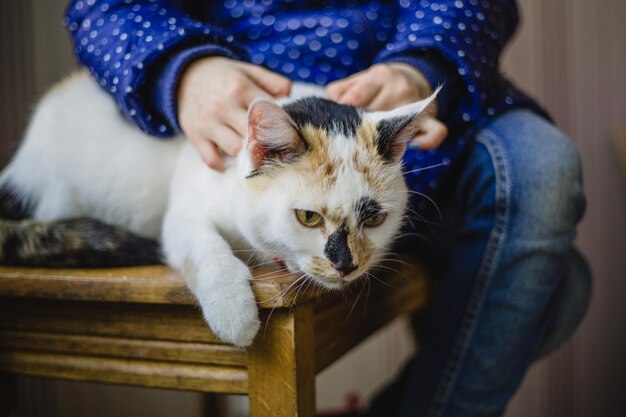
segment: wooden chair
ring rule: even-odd
[[[204,323],[191,295],[178,275],[164,266],[92,270],[76,269],[33,269],[0,267],[0,373],[0,415],[12,406],[13,397],[8,389],[13,374],[217,393],[249,394],[252,417],[313,416],[315,412],[315,375],[375,331],[398,316],[421,309],[426,299],[426,277],[418,265],[404,263],[392,265],[398,272],[378,275],[385,283],[372,282],[371,291],[356,288],[343,294],[324,293],[317,296],[313,290],[293,291],[294,278],[276,270],[260,269],[253,272],[258,279],[252,283],[261,311],[263,325],[253,345],[247,351],[225,344],[215,337]]]

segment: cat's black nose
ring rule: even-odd
[[[339,264],[341,265],[334,264],[335,269],[339,272],[340,276],[343,277],[348,275],[352,272],[356,270],[358,267],[357,265],[353,265],[352,263],[348,264]]]

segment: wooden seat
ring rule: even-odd
[[[278,270],[260,269],[254,271],[255,279],[252,284],[260,308],[263,325],[252,346],[247,349],[239,349],[221,342],[206,326],[192,296],[179,276],[165,266],[110,269],[52,269],[0,268],[0,372],[75,380],[125,384],[205,392],[249,394],[252,416],[313,416],[315,409],[315,375],[376,330],[400,315],[415,311],[426,303],[426,277],[418,265],[403,262],[392,265],[397,272],[376,275],[384,284],[373,281],[370,290],[361,283],[341,295],[310,289],[296,289],[293,285],[295,277]],[[0,379],[0,386],[7,383],[8,375]]]

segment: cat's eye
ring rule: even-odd
[[[313,228],[318,226],[323,222],[323,217],[318,213],[313,211],[307,210],[296,209],[295,212],[297,218],[301,224],[307,227]]]
[[[363,225],[367,227],[376,227],[382,224],[385,220],[388,214],[384,213],[379,213],[367,219],[363,222]]]

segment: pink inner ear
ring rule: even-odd
[[[254,169],[259,169],[270,157],[278,157],[283,160],[288,160],[301,150],[302,144],[298,135],[289,116],[281,107],[274,103],[266,100],[258,100],[253,103],[248,112],[248,141],[247,150]]]
[[[260,168],[269,155],[269,147],[263,142],[262,137],[268,134],[267,122],[272,116],[274,104],[264,100],[253,102],[248,113],[248,141],[247,150],[254,169]]]

